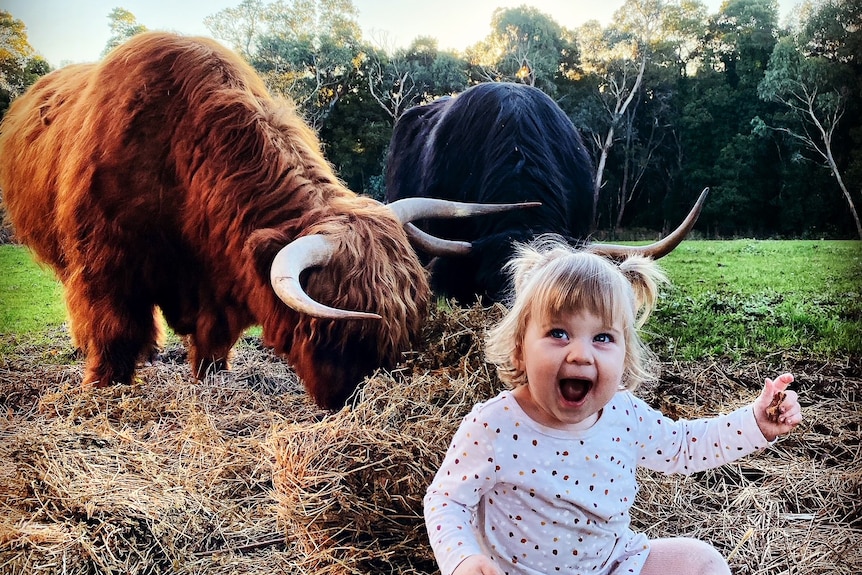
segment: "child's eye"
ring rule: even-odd
[[[594,341],[602,343],[611,343],[615,341],[613,335],[606,333],[602,333],[594,336]]]
[[[565,330],[558,328],[552,328],[549,332],[550,337],[557,339],[565,339],[569,336]]]

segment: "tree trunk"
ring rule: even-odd
[[[596,230],[599,224],[597,219],[600,191],[603,184],[603,175],[610,150],[613,144],[616,123],[626,111],[638,91],[644,75],[647,57],[645,53],[642,53],[637,75],[631,89],[623,100],[622,96],[625,92],[624,88],[618,90],[616,94],[617,100],[615,108],[611,116],[611,120],[608,132],[601,146],[601,151],[594,182],[593,197],[592,231]]]
[[[598,228],[598,211],[600,191],[603,181],[603,175],[610,149],[613,145],[614,129],[612,125],[609,129],[605,139],[601,146],[600,158],[596,170],[596,175],[594,180],[593,199],[592,228],[592,233]]]
[[[827,158],[828,164],[833,173],[846,200],[855,223],[858,237],[862,241],[862,223],[860,223],[860,219],[851,195],[843,180],[831,153],[831,147],[827,147]]]

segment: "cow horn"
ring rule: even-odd
[[[343,310],[327,306],[314,300],[305,292],[300,283],[300,275],[306,269],[313,267],[327,265],[334,251],[334,246],[331,240],[319,234],[300,237],[294,240],[281,249],[276,255],[271,266],[271,284],[278,297],[289,307],[296,311],[315,317],[329,319],[382,319],[378,314],[365,312]]]
[[[501,212],[519,208],[540,206],[541,202],[529,202],[513,204],[483,204],[463,203],[440,199],[412,197],[399,200],[387,205],[403,225],[411,241],[419,248],[427,253],[438,256],[462,256],[470,253],[471,247],[470,242],[442,239],[427,233],[410,223],[415,220],[426,218],[443,218],[475,216]]]
[[[705,188],[701,193],[696,203],[681,225],[668,235],[655,243],[644,246],[630,246],[611,244],[590,244],[584,248],[593,253],[615,259],[623,259],[630,256],[637,255],[658,259],[666,255],[678,246],[693,227],[700,213],[710,188]]]
[[[403,225],[418,219],[431,218],[449,218],[475,216],[502,212],[520,208],[541,206],[541,202],[530,202],[503,204],[483,204],[465,203],[433,198],[410,197],[398,200],[387,205]]]
[[[409,238],[414,245],[426,253],[438,256],[461,256],[469,254],[472,246],[470,242],[442,239],[425,232],[410,222],[404,224],[404,228]]]

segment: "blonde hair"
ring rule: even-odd
[[[638,332],[656,305],[660,284],[667,281],[665,274],[652,259],[633,255],[617,265],[603,257],[582,249],[575,249],[556,235],[542,235],[529,244],[517,244],[515,257],[505,266],[513,282],[513,300],[504,318],[486,334],[486,360],[495,366],[500,379],[513,387],[526,383],[526,373],[515,366],[514,358],[522,345],[528,321],[533,318],[541,322],[559,315],[583,310],[597,315],[610,324],[618,324],[620,319],[626,347],[624,363],[623,389],[633,390],[642,382],[657,379],[658,371],[655,356],[643,342]]]

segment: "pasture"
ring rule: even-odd
[[[289,368],[262,347],[252,331],[237,345],[233,369],[193,385],[179,338],[171,338],[157,363],[143,367],[133,385],[81,391],[82,362],[69,343],[56,284],[16,246],[0,246],[0,308],[0,409],[0,573],[292,573],[314,575],[350,573],[436,574],[421,518],[421,498],[461,417],[476,403],[498,392],[500,385],[481,357],[484,328],[499,317],[501,307],[437,305],[423,333],[423,344],[406,355],[395,369],[370,376],[344,409],[331,413],[315,408]],[[663,261],[673,283],[646,327],[647,338],[662,360],[662,378],[637,393],[673,417],[694,418],[727,411],[754,399],[765,377],[792,370],[806,419],[800,427],[769,450],[715,470],[684,478],[639,472],[642,487],[634,511],[634,525],[653,536],[686,535],[708,539],[727,556],[736,575],[855,574],[862,572],[862,435],[862,242],[780,242],[739,240],[727,242],[687,241]]]

